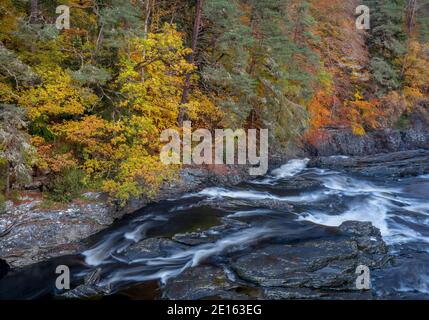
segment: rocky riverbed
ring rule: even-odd
[[[5,214],[0,214],[0,257],[12,267],[21,267],[57,256],[76,253],[85,247],[85,239],[94,234],[109,227],[117,220],[146,206],[149,202],[146,198],[132,199],[124,208],[108,201],[107,194],[89,192],[82,195],[82,199],[77,200],[69,205],[57,205],[46,207],[41,194],[37,192],[27,192],[22,194],[14,201],[7,201]],[[247,168],[238,166],[220,166],[216,168],[186,168],[182,170],[178,179],[168,184],[164,185],[155,202],[162,201],[192,191],[200,190],[209,185],[233,185],[249,179]]]
[[[429,298],[427,287],[427,240],[429,236],[428,213],[429,180],[427,175],[428,153],[424,149],[364,157],[340,156],[290,160],[263,178],[242,181],[232,173],[220,188],[217,180],[212,188],[205,175],[200,173],[200,183],[184,191],[183,196],[171,195],[115,222],[112,226],[83,241],[76,241],[80,247],[71,250],[72,255],[61,255],[10,271],[0,282],[0,298],[26,298],[45,297],[68,298],[100,298],[111,295],[135,299],[197,299],[220,298],[243,299],[344,299]],[[69,266],[72,274],[72,289],[64,291],[54,289],[55,269],[60,263]],[[369,268],[371,275],[371,290],[358,290],[356,286],[356,269],[360,264]],[[189,180],[195,183],[196,177],[188,173]]]

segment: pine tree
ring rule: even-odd
[[[405,20],[406,0],[368,0],[365,2],[371,9],[371,26],[368,39],[368,46],[370,50],[371,56],[370,66],[372,71],[373,78],[378,85],[381,91],[380,93],[401,88],[402,83],[401,62],[406,52],[407,35],[405,31]]]

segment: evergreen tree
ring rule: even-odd
[[[369,32],[368,45],[371,56],[370,66],[372,71],[373,78],[381,91],[380,93],[401,88],[402,82],[402,68],[401,63],[406,52],[407,35],[405,31],[405,22],[406,0],[367,0],[366,3],[371,9],[371,28]]]
[[[213,34],[212,38],[206,36],[206,41],[211,44],[210,54],[205,54],[204,78],[212,89],[217,92],[218,102],[228,114],[227,126],[238,126],[242,125],[270,127],[274,139],[285,143],[290,137],[298,134],[305,125],[305,110],[296,103],[302,103],[311,96],[317,78],[310,70],[317,70],[319,63],[318,56],[314,54],[306,44],[311,37],[309,28],[313,21],[309,13],[308,2],[263,0],[232,1],[216,0],[207,4],[205,9],[206,17],[210,23],[209,32]]]

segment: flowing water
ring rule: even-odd
[[[231,188],[214,187],[146,207],[90,239],[89,249],[77,255],[55,258],[11,273],[0,281],[0,298],[50,298],[56,295],[54,270],[57,265],[64,264],[70,267],[72,276],[72,285],[78,285],[86,275],[98,268],[100,272],[100,285],[108,287],[117,295],[126,291],[129,287],[139,288],[133,297],[153,299],[158,297],[159,288],[188,268],[196,266],[203,262],[223,265],[223,259],[237,251],[244,251],[261,243],[277,241],[279,237],[284,241],[315,238],[324,234],[324,227],[335,227],[346,221],[369,221],[380,230],[384,240],[388,245],[390,254],[396,257],[395,263],[371,273],[375,296],[384,299],[410,298],[429,299],[429,175],[397,179],[372,179],[335,171],[307,167],[308,158],[291,161],[262,178]],[[191,246],[167,246],[161,254],[148,251],[139,252],[131,248],[144,239],[159,237],[170,238],[178,234],[189,232],[201,232],[208,229],[212,230],[204,236],[213,236],[214,240]],[[236,220],[247,223],[246,228],[230,228],[224,232],[211,228],[222,224],[222,219]],[[285,205],[269,206],[270,200]]]

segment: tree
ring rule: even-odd
[[[175,168],[163,165],[159,159],[159,134],[164,129],[176,127],[179,108],[186,76],[196,68],[186,60],[191,50],[184,46],[182,36],[173,26],[165,24],[162,31],[158,33],[150,33],[146,37],[137,37],[130,39],[127,49],[120,53],[120,69],[115,84],[115,90],[120,94],[114,116],[104,118],[97,114],[88,115],[85,111],[75,114],[79,119],[60,122],[51,128],[57,138],[78,150],[77,158],[87,175],[87,181],[101,181],[102,188],[123,203],[132,196],[137,197],[141,195],[154,196],[164,180],[169,179],[174,175]],[[200,110],[209,110],[213,107],[208,98],[197,91],[189,95],[188,110],[190,115],[200,118]],[[142,71],[146,77],[141,78]]]
[[[407,100],[408,111],[412,110],[414,106],[420,104],[425,101],[428,101],[429,96],[429,44],[422,45],[417,41],[410,41],[409,48],[404,64],[404,93]]]
[[[371,13],[371,23],[372,27],[369,32],[368,43],[370,50],[371,57],[370,66],[374,79],[380,90],[379,94],[398,89],[402,86],[402,69],[401,62],[406,52],[407,35],[404,28],[405,22],[404,12],[406,11],[406,0],[367,0],[366,3],[372,8]]]
[[[196,0],[195,8],[195,12],[194,25],[192,35],[192,43],[191,47],[192,51],[189,55],[188,61],[191,65],[195,63],[195,58],[197,50],[198,40],[199,35],[201,26],[202,10],[203,6],[203,0]],[[188,103],[188,98],[191,82],[191,74],[189,71],[186,75],[186,78],[180,103],[180,107],[178,117],[178,122],[181,127],[186,113],[186,109],[185,104]]]
[[[429,1],[427,0],[419,0],[416,5],[415,20],[415,27],[414,31],[417,35],[418,40],[422,43],[425,43],[429,41],[429,15],[428,17],[429,9]]]
[[[38,19],[38,0],[31,0],[30,5],[30,23],[37,23]]]
[[[305,127],[307,115],[303,105],[310,99],[318,81],[317,75],[320,64],[317,54],[312,52],[307,42],[311,37],[310,25],[312,21],[307,4],[300,5],[295,1],[285,1],[279,2],[274,0],[248,1],[233,1],[218,0],[207,2],[204,9],[204,17],[208,22],[202,42],[211,49],[203,55],[203,78],[205,86],[216,92],[216,102],[228,116],[224,118],[223,125],[230,127],[270,127],[271,139],[279,145],[287,145],[293,136],[300,135]]]

